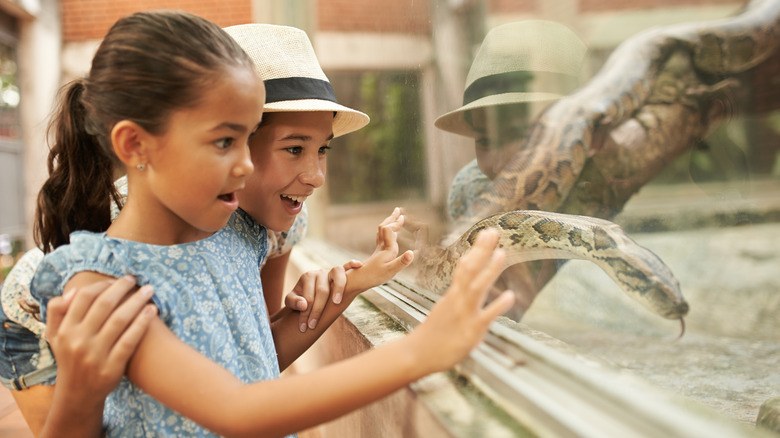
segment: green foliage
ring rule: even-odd
[[[425,168],[423,142],[420,126],[418,79],[416,73],[382,73],[340,74],[338,83],[333,83],[338,93],[340,91],[353,99],[338,99],[344,104],[369,114],[372,120],[368,126],[356,132],[334,140],[328,160],[329,195],[333,203],[353,203],[425,197]]]

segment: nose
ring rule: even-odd
[[[318,159],[307,160],[305,168],[299,175],[300,181],[315,188],[321,187],[324,183],[326,171],[326,163],[324,159]]]
[[[489,179],[493,180],[503,166],[501,162],[501,154],[494,149],[478,151],[477,156],[478,165],[480,169]]]
[[[232,175],[236,177],[245,177],[251,174],[254,170],[254,166],[251,159],[250,150],[247,144],[245,147],[241,148],[235,163],[232,171]]]
[[[495,178],[503,168],[505,164],[504,159],[504,154],[501,153],[501,151],[493,151],[490,158],[491,170],[492,175],[491,179]]]
[[[512,159],[523,143],[523,140],[519,140],[506,143],[500,148],[490,150],[485,158],[486,166],[488,169],[485,173],[491,180],[495,179],[498,175]]]

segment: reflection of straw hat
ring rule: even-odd
[[[293,27],[263,24],[246,24],[224,28],[232,36],[247,53],[253,61],[257,72],[264,81],[266,92],[265,112],[332,111],[336,113],[333,123],[333,133],[335,137],[360,129],[370,121],[366,114],[338,104],[332,87],[317,59],[311,43],[305,31]]]
[[[587,48],[583,42],[567,27],[559,23],[540,20],[529,20],[497,26],[489,31],[477,53],[468,73],[463,98],[463,106],[439,117],[435,122],[435,126],[443,130],[467,136],[476,136],[464,117],[465,112],[478,108],[516,103],[547,102],[559,99],[576,88],[581,67]],[[528,86],[533,82],[533,87]]]

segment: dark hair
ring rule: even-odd
[[[136,13],[121,19],[113,25],[96,51],[88,77],[71,82],[61,91],[59,105],[49,126],[49,133],[52,144],[48,159],[49,177],[39,192],[34,231],[36,242],[46,253],[68,242],[70,233],[78,230],[105,231],[110,224],[110,201],[121,202],[113,183],[119,163],[113,152],[110,136],[113,125],[122,120],[131,120],[155,136],[164,133],[171,113],[180,109],[196,106],[207,87],[220,79],[228,67],[252,68],[252,62],[240,46],[217,25],[195,15],[178,11],[150,11]]]

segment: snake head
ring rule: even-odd
[[[655,313],[667,319],[680,319],[688,314],[689,306],[682,294],[679,283],[669,267],[655,254],[645,248],[637,245],[625,250],[632,261],[631,265],[625,262],[625,259],[615,259],[610,261],[616,276],[615,280],[624,290],[627,294]]]

